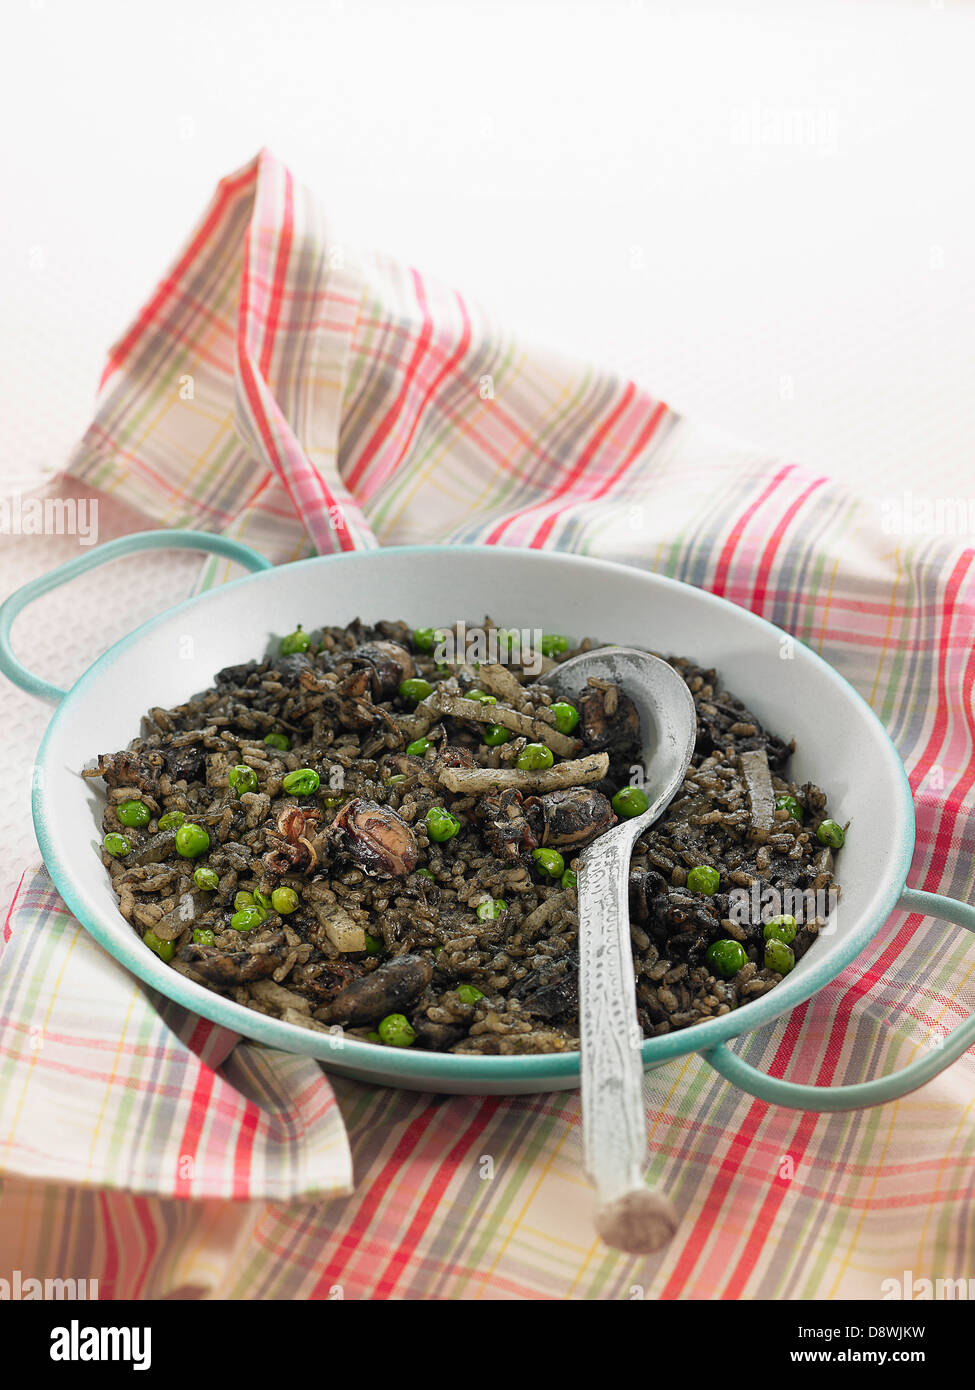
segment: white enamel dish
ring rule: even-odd
[[[967,1019],[940,1048],[895,1075],[844,1088],[809,1088],[764,1076],[737,1057],[725,1044],[791,1010],[828,982],[861,951],[897,905],[975,929],[975,908],[904,888],[914,842],[913,806],[902,763],[880,723],[854,690],[812,651],[745,610],[688,585],[619,565],[557,554],[486,547],[398,548],[321,557],[272,569],[248,547],[195,532],[149,532],[107,544],[18,591],[0,609],[0,668],[27,691],[59,701],[38,754],[33,799],[34,826],[46,865],[66,903],[95,939],[139,978],[194,1012],[269,1046],[319,1057],[328,1069],[380,1084],[443,1092],[496,1093],[539,1092],[578,1086],[579,1053],[518,1057],[477,1057],[388,1048],[306,1030],[256,1013],[178,975],[147,950],[123,919],[98,854],[103,788],[78,775],[95,754],[126,746],[150,705],[172,706],[211,685],[216,670],[260,655],[299,620],[307,629],[361,619],[401,618],[419,627],[490,616],[500,624],[569,633],[688,657],[718,669],[724,681],[772,730],[797,742],[791,775],[827,788],[832,816],[852,826],[836,868],[843,895],[829,929],[775,990],[727,1015],[642,1043],[646,1068],[698,1050],[726,1077],[764,1099],[811,1109],[842,1109],[889,1100],[925,1082],[975,1042],[975,1020]],[[99,658],[65,695],[26,670],[9,643],[14,618],[31,600],[93,566],[136,549],[183,547],[218,551],[257,572],[188,600],[138,628]]]

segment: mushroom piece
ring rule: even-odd
[[[418,860],[418,848],[413,830],[394,810],[363,798],[354,798],[341,809],[333,821],[330,830],[339,851],[371,875],[390,878],[402,877],[412,872]]]
[[[502,859],[515,859],[519,854],[536,848],[539,843],[525,812],[523,794],[515,788],[489,793],[482,798],[478,806],[478,813],[483,819],[484,835],[493,854]]]
[[[313,663],[305,653],[295,652],[274,658],[273,669],[277,674],[282,685],[291,686],[302,683],[302,677],[307,673],[313,671]]]
[[[344,728],[358,730],[384,725],[399,735],[399,729],[389,712],[372,702],[371,675],[368,667],[350,667],[342,679],[336,681],[336,675],[333,671],[322,675],[310,668],[301,673],[298,680],[300,687],[311,694],[322,697],[321,706],[333,715]]]
[[[325,1006],[316,1010],[315,1015],[320,1021],[359,1027],[375,1023],[390,1013],[401,1012],[415,1001],[430,982],[434,971],[431,962],[419,956],[403,954],[347,985]]]
[[[165,754],[166,770],[171,781],[187,780],[187,782],[203,778],[206,764],[206,749],[197,743],[168,749]]]
[[[678,888],[668,888],[654,895],[649,902],[651,919],[670,935],[698,930],[712,936],[720,930],[720,916],[710,900]]]
[[[321,813],[317,807],[301,807],[296,804],[289,804],[280,813],[273,829],[268,829],[266,833],[267,852],[263,855],[263,862],[267,872],[277,877],[290,871],[301,872],[310,872],[317,866],[319,858],[318,851],[310,838],[321,818]]]
[[[596,684],[591,682],[580,695],[577,703],[580,715],[580,732],[584,742],[595,749],[621,748],[638,742],[640,731],[639,714],[632,700],[615,685],[607,682]]]
[[[602,793],[591,788],[569,788],[530,798],[525,804],[525,810],[541,845],[581,850],[618,821],[610,802]]]
[[[99,754],[97,768],[83,769],[82,776],[89,779],[101,777],[110,788],[133,786],[153,794],[158,794],[160,775],[164,765],[164,755],[154,750],[142,755],[127,749],[110,755]]]
[[[414,675],[415,665],[412,655],[406,648],[393,641],[379,640],[360,645],[336,662],[335,670],[343,673],[360,668],[367,673],[369,686],[373,698],[377,700],[388,699],[397,693],[400,684]]]
[[[433,1051],[442,1051],[452,1046],[465,1035],[465,1027],[447,1023],[435,1022],[425,1017],[413,1019],[413,1024],[417,1044],[422,1048]]]
[[[510,997],[518,1000],[524,1013],[547,1019],[555,1019],[575,1010],[578,1004],[578,958],[574,953],[545,961],[511,988]]]
[[[180,959],[211,984],[225,988],[269,977],[282,964],[287,952],[284,933],[280,933],[262,945],[262,950],[242,950],[227,952],[213,946],[188,944],[180,951]]]
[[[290,984],[316,1005],[322,1005],[328,1002],[350,983],[363,974],[362,965],[342,959],[327,959],[295,967],[291,975]]]
[[[176,835],[176,828],[171,828],[152,835],[143,845],[128,856],[125,862],[127,868],[155,864],[159,864],[175,851]]]

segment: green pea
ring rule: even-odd
[[[127,800],[117,805],[116,810],[117,817],[121,824],[133,828],[143,828],[148,825],[151,818],[151,813],[148,807],[140,800]]]
[[[563,857],[557,851],[545,848],[532,850],[532,856],[539,870],[544,876],[561,879],[565,871],[565,867]]]
[[[194,928],[192,935],[192,939],[195,944],[206,945],[214,945],[215,937],[213,930],[206,928]]]
[[[105,836],[103,843],[104,849],[114,857],[123,857],[129,854],[131,850],[131,843],[127,837],[116,832],[111,832]]]
[[[382,1040],[378,1031],[371,1031],[367,1033],[367,1039],[372,1042],[381,1044]]]
[[[429,870],[425,868],[421,868],[415,871],[417,876],[422,876],[431,880],[434,880],[434,874]]]
[[[254,792],[257,788],[258,780],[256,772],[247,765],[242,764],[231,767],[228,777],[228,785],[239,794]]]
[[[184,813],[177,810],[166,812],[158,821],[158,829],[164,831],[177,828],[185,822],[186,818]]]
[[[789,946],[795,938],[798,930],[798,925],[795,917],[789,914],[782,914],[771,918],[763,926],[763,936],[766,941],[773,939],[780,941]]]
[[[274,911],[282,915],[287,915],[297,910],[299,903],[298,894],[291,888],[284,885],[273,890],[270,901]]]
[[[426,816],[426,821],[429,837],[436,842],[445,842],[457,835],[461,827],[459,819],[442,807],[431,807]]]
[[[560,701],[553,704],[550,708],[555,717],[557,729],[564,734],[569,734],[575,729],[579,722],[580,716],[578,709],[568,702]]]
[[[266,911],[270,910],[272,905],[271,896],[264,893],[259,890],[254,890],[253,897],[255,904],[261,907]]]
[[[236,893],[234,899],[234,907],[238,910],[249,907],[255,906],[255,900],[253,895],[250,891],[241,890]]]
[[[407,779],[405,774],[396,774],[387,779],[386,786],[393,786],[398,785],[406,781]]]
[[[541,641],[541,649],[544,656],[551,657],[563,653],[569,649],[570,643],[568,638],[559,634],[544,634]]]
[[[612,799],[612,807],[617,814],[624,818],[631,818],[641,815],[649,809],[650,802],[645,792],[637,786],[627,786],[616,793]]]
[[[789,973],[795,966],[795,955],[790,946],[779,940],[773,938],[767,941],[765,946],[764,961],[765,967],[782,975]]]
[[[433,687],[431,683],[421,678],[412,678],[403,681],[399,687],[399,694],[402,699],[413,704],[425,699],[433,693]]]
[[[266,735],[264,739],[264,745],[283,751],[287,750],[291,747],[290,738],[286,735],[279,732],[271,732]]]
[[[424,652],[432,652],[437,644],[444,641],[446,635],[442,630],[430,628],[414,629],[413,636],[413,643],[416,650]]]
[[[554,754],[546,745],[539,743],[528,743],[516,759],[516,768],[523,770],[539,770],[546,769],[552,766],[554,762]]]
[[[310,796],[318,790],[320,785],[320,778],[318,773],[312,769],[302,768],[288,773],[284,778],[282,784],[283,789],[287,794],[297,796]]]
[[[215,891],[219,886],[219,876],[216,871],[209,867],[201,866],[194,871],[194,883],[197,888],[203,891]]]
[[[185,858],[197,858],[208,850],[210,846],[210,836],[205,828],[195,823],[186,823],[177,829],[175,839],[175,846],[178,854]]]
[[[175,942],[161,939],[150,929],[145,931],[142,939],[145,945],[167,963],[171,961],[175,953]]]
[[[230,927],[239,932],[248,932],[254,928],[260,926],[266,919],[266,915],[262,908],[254,906],[243,908],[232,915],[230,921]]]
[[[576,872],[570,869],[566,869],[561,878],[561,885],[564,889],[577,888],[577,876]]]
[[[702,893],[711,896],[717,892],[720,882],[720,873],[712,867],[703,865],[692,868],[687,876],[686,885],[689,891]]]
[[[776,798],[776,809],[783,809],[787,811],[790,818],[800,823],[803,818],[803,808],[797,799],[791,795],[781,795]]]
[[[466,984],[458,987],[456,992],[459,999],[462,1003],[472,1005],[480,999],[485,998],[484,993],[474,986]]]
[[[713,943],[707,950],[706,958],[715,973],[727,979],[732,978],[745,964],[747,960],[746,952],[740,943],[730,938],[724,938]]]
[[[466,698],[485,704],[493,705],[497,704],[497,697],[489,694],[479,689],[471,689],[466,694]]]
[[[343,804],[347,798],[346,793],[336,793],[334,794],[322,795],[321,799],[323,806],[329,809],[333,809]]]
[[[395,1013],[386,1016],[378,1025],[378,1034],[382,1042],[388,1045],[400,1047],[409,1047],[415,1039],[415,1032],[408,1020],[403,1014]]]
[[[483,921],[490,921],[498,918],[508,905],[506,901],[502,899],[490,899],[480,903],[476,909],[476,914],[479,919]]]
[[[406,753],[413,756],[424,756],[433,745],[426,737],[422,737],[407,745]]]
[[[282,656],[306,652],[310,644],[310,636],[304,632],[300,623],[294,632],[287,635],[282,639],[280,648]]]
[[[845,842],[845,833],[843,829],[834,819],[824,819],[817,828],[816,834],[818,840],[822,845],[837,849],[842,848]]]
[[[505,727],[495,724],[490,724],[484,727],[482,735],[483,742],[490,747],[500,746],[508,742],[511,737],[511,733]]]
[[[367,932],[365,936],[367,954],[372,955],[378,955],[384,950],[384,942],[380,939]]]

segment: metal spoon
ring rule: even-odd
[[[620,822],[583,851],[578,879],[581,1088],[585,1168],[598,1196],[596,1228],[605,1243],[631,1253],[650,1253],[668,1244],[679,1221],[669,1198],[646,1185],[643,1178],[647,1143],[642,1084],[641,1031],[637,1018],[635,981],[630,936],[628,898],[629,863],[634,840],[663,812],[682,782],[695,744],[696,722],[693,698],[681,676],[665,662],[636,649],[609,646],[571,658],[540,678],[558,695],[570,699],[585,688],[590,677],[613,682],[634,702],[640,718],[643,786],[651,804],[643,814]]]

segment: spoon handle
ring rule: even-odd
[[[579,913],[581,1087],[585,1168],[597,1191],[596,1230],[608,1245],[633,1254],[650,1254],[665,1247],[678,1227],[678,1215],[666,1195],[646,1186],[643,1176],[647,1142],[642,1083],[641,1032],[637,1017],[635,980],[629,926],[628,883],[630,852],[637,828],[636,824],[607,833],[584,851],[578,883]]]
[[[642,1083],[641,1032],[637,1019],[636,994],[629,925],[628,890],[630,838],[610,832],[584,851],[578,884],[579,918],[581,1087],[585,1168],[602,1201],[610,1201],[641,1183],[647,1145]]]

